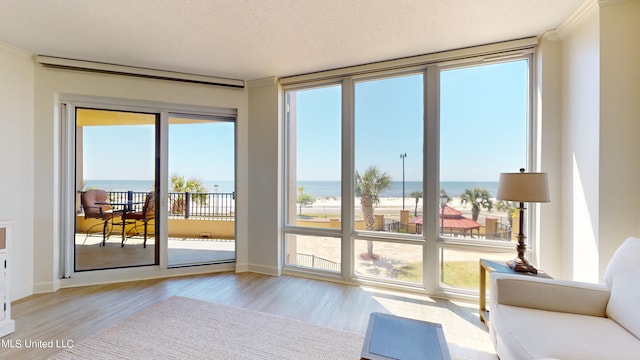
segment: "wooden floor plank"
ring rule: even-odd
[[[239,273],[227,272],[221,273],[60,289],[55,293],[37,294],[12,303],[12,316],[16,322],[16,332],[1,339],[0,359],[45,359],[61,349],[29,349],[17,347],[18,342],[59,340],[64,343],[70,340],[77,343],[89,336],[109,327],[147,307],[175,295],[244,308],[288,317],[336,329],[365,334],[370,313],[377,311],[434,322],[442,323],[452,356],[459,359],[497,359],[490,344],[486,326],[478,321],[478,305],[433,299],[423,296],[289,276],[274,277],[252,273]]]

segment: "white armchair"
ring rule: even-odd
[[[615,253],[606,270],[603,283],[596,284],[530,277],[519,275],[491,273],[490,321],[489,326],[491,339],[501,360],[544,359],[578,359],[582,360],[597,359],[640,359],[640,312],[637,306],[640,302],[640,268],[636,265],[640,257],[640,238],[629,238]]]

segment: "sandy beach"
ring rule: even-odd
[[[302,215],[329,217],[329,215],[334,215],[338,216],[340,214],[341,198],[337,197],[331,197],[317,199],[313,204],[302,208]],[[379,204],[375,208],[375,214],[381,214],[394,219],[399,219],[401,210],[403,205],[403,199],[400,197],[382,197]],[[462,212],[464,217],[471,218],[471,207],[469,204],[461,205],[459,197],[453,197],[447,205]],[[484,225],[484,219],[488,216],[507,219],[507,212],[494,210],[489,211],[482,208],[478,222]],[[411,217],[413,217],[416,210],[416,203],[415,198],[404,198],[404,208],[409,211]],[[417,212],[418,216],[422,216],[423,210],[423,198],[418,201]],[[359,198],[355,198],[356,216],[361,214]],[[492,199],[494,203],[497,201]]]

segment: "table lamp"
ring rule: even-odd
[[[527,261],[525,257],[526,247],[524,229],[524,202],[549,202],[548,177],[546,173],[525,173],[525,169],[521,168],[519,173],[501,173],[500,176],[497,198],[499,200],[519,202],[519,232],[517,236],[518,242],[517,249],[518,255],[516,259],[507,262],[508,266],[517,272],[527,272],[537,274],[537,269]]]

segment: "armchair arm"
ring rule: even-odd
[[[580,282],[530,277],[519,275],[507,274],[494,272],[490,274],[491,282],[491,294],[490,301],[493,306],[500,304],[552,311],[595,316],[606,317],[606,309],[610,294],[610,290],[605,285]]]

